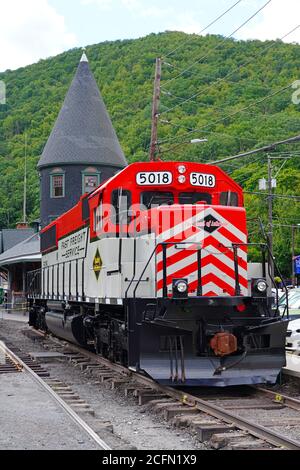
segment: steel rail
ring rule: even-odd
[[[247,432],[255,437],[275,446],[291,450],[300,450],[300,442],[288,438],[276,432],[254,422],[239,416],[218,406],[201,399],[194,395],[161,385],[149,378],[141,375],[118,364],[114,364],[100,356],[86,350],[80,347],[67,342],[69,348],[86,357],[110,368],[117,373],[122,373],[130,379],[132,379],[139,384],[157,391],[163,395],[166,395],[188,406],[196,407],[201,411],[229,424],[234,424],[238,428]],[[57,340],[50,336],[46,336],[55,343],[59,344],[60,340]],[[39,334],[46,334],[39,331]]]
[[[169,387],[165,387],[155,383],[150,379],[139,376],[137,381],[153,387],[158,391],[175,399],[186,405],[198,408],[199,410],[227,423],[236,425],[240,429],[246,431],[250,434],[277,447],[282,447],[289,450],[300,450],[300,442],[288,438],[261,425],[255,423],[237,415],[218,406],[207,402],[193,395],[173,389]]]
[[[289,408],[293,409],[297,411],[300,411],[300,400],[286,395],[279,392],[276,392],[278,393],[272,391],[258,386],[253,386],[254,390],[258,392],[260,394],[265,395],[274,399],[276,402],[281,403]]]
[[[7,347],[4,343],[0,342],[0,348],[6,355],[10,357],[12,361],[19,364],[40,386],[47,391],[47,392],[64,410],[73,420],[77,425],[83,429],[102,450],[110,451],[111,449],[93,430],[87,423],[81,419],[65,401],[60,398],[58,394],[54,392],[48,384],[43,380],[28,366],[12,351]]]

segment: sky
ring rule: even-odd
[[[148,34],[170,30],[183,31],[189,33],[198,33],[238,0],[90,0],[0,0],[0,72],[9,69],[16,69],[36,62],[41,59],[56,55],[74,47],[81,47],[109,40],[137,38]],[[300,23],[300,0],[273,0],[250,22],[233,36],[238,39],[277,39],[282,37]],[[269,0],[242,0],[237,6],[204,33],[217,34],[228,36]],[[300,43],[300,27],[296,32],[290,35],[285,41]]]

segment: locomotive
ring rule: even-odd
[[[206,164],[157,161],[130,165],[102,184],[92,193],[83,195],[78,204],[41,231],[42,269],[29,274],[28,282],[29,320],[30,325],[94,351],[106,358],[152,378],[162,384],[174,386],[211,386],[222,387],[245,384],[275,383],[285,361],[285,339],[288,322],[271,303],[271,288],[274,281],[268,260],[268,244],[258,244],[261,254],[261,263],[248,263],[249,248],[246,215],[242,188],[218,167]]]

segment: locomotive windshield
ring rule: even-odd
[[[207,193],[193,192],[183,192],[179,194],[178,199],[175,200],[174,194],[170,192],[156,192],[152,191],[142,193],[141,201],[142,205],[149,209],[152,207],[172,205],[176,202],[182,205],[196,204],[200,202],[204,202],[210,205],[212,204],[212,198],[211,194]]]
[[[185,205],[191,204],[195,204],[202,201],[208,203],[206,204],[211,204],[212,202],[212,197],[211,195],[207,193],[189,192],[183,192],[185,193],[180,193],[179,198],[179,203]]]
[[[154,192],[150,191],[152,192],[146,192],[142,193],[141,202],[147,209],[149,209],[154,206],[173,205],[174,203],[174,197],[173,193],[169,192]]]

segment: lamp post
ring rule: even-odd
[[[259,189],[263,191],[268,191],[268,228],[269,226],[268,235],[268,242],[270,251],[273,256],[273,196],[273,191],[277,186],[277,182],[276,178],[273,178],[272,173],[273,168],[272,167],[272,157],[268,156],[268,181],[264,178],[259,181]],[[274,278],[274,264],[271,256],[269,262],[270,264],[271,274]]]

